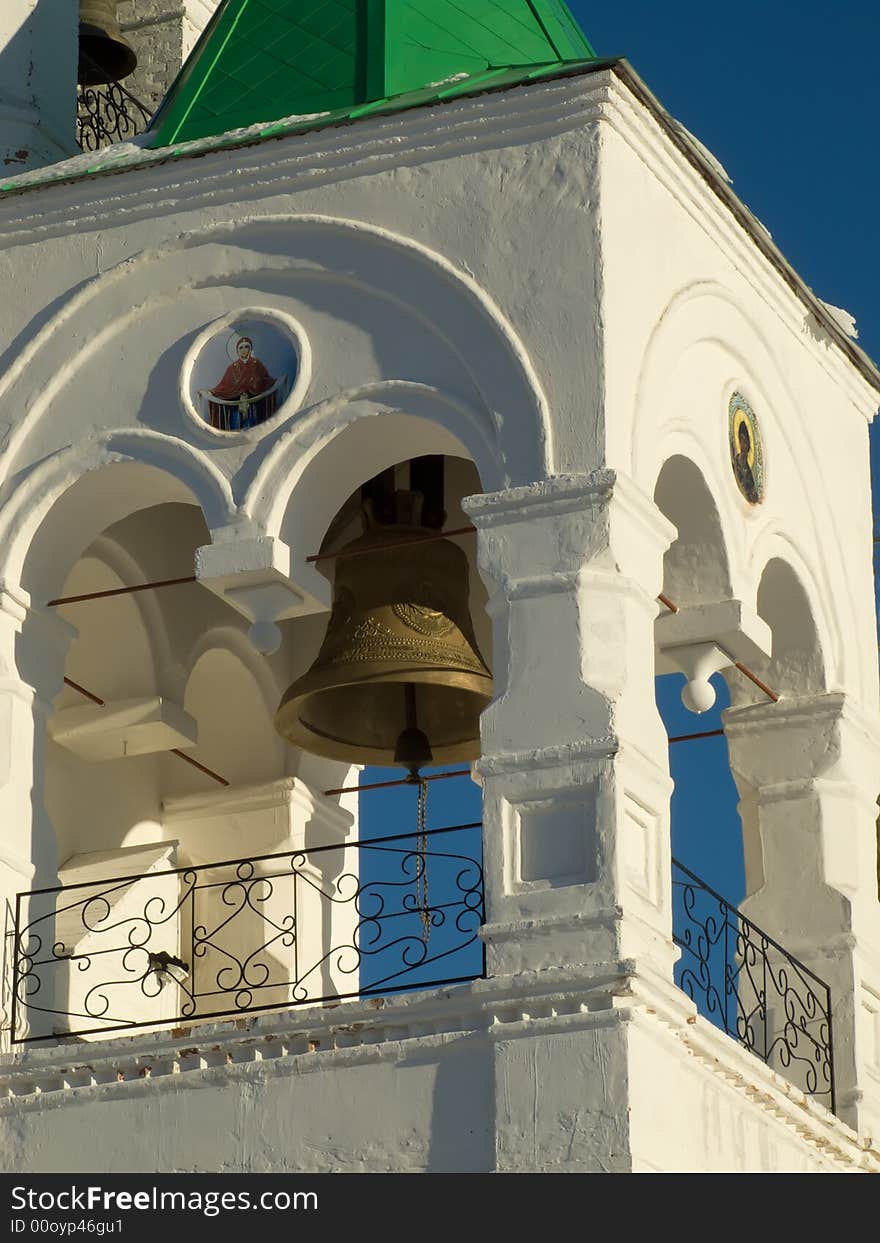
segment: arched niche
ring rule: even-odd
[[[57,836],[59,864],[63,866],[73,855],[119,848],[137,839],[153,841],[160,837],[158,773],[155,755],[93,764],[50,738],[45,757],[45,804]],[[150,697],[156,694],[156,675],[151,636],[136,596],[117,596],[92,606],[89,602],[80,606],[79,624],[64,665],[64,676],[110,703]],[[64,596],[123,587],[126,580],[98,556],[88,552],[75,563],[63,586]],[[67,710],[76,710],[90,701],[66,683],[54,700],[53,722]]]
[[[360,533],[359,498],[361,485],[391,466],[402,470],[410,459],[430,454],[444,457],[446,481],[446,530],[454,530],[471,525],[461,505],[462,498],[485,490],[479,467],[462,441],[434,421],[403,414],[386,414],[354,419],[326,439],[319,450],[306,459],[286,485],[284,509],[270,520],[278,525],[282,539],[291,546],[297,559],[324,551]],[[480,649],[491,669],[492,628],[486,609],[488,594],[476,562],[476,537],[470,533],[455,540],[467,555],[470,611]],[[318,568],[333,582],[333,561],[319,563]]]
[[[279,536],[301,557],[317,550],[338,510],[359,485],[390,466],[421,455],[434,454],[474,461],[481,491],[503,486],[499,463],[483,433],[479,420],[464,408],[433,393],[412,390],[410,386],[395,386],[384,394],[354,399],[316,419],[310,435],[282,441],[264,461],[246,496],[243,507],[258,527]]]
[[[200,507],[210,530],[228,524],[236,512],[228,482],[204,456],[179,441],[157,435],[113,433],[58,453],[27,472],[0,512],[0,575],[9,586],[20,585],[37,608],[59,594],[63,581],[84,549],[109,527],[136,512],[162,504],[179,503]]]
[[[727,549],[718,508],[701,470],[692,460],[677,454],[665,462],[658,477],[654,493],[656,505],[676,527],[678,534],[664,556],[664,594],[681,606],[726,599],[731,596],[730,570]]]
[[[274,728],[273,717],[277,702],[269,702],[255,675],[238,653],[228,646],[209,647],[200,655],[190,672],[184,698],[184,708],[199,724],[198,753],[205,763],[224,777],[232,786],[271,782],[285,775],[287,759],[284,743]],[[176,796],[205,791],[204,777],[184,764],[169,762],[169,792]]]
[[[171,704],[168,718],[176,728],[182,716],[182,685],[176,686],[180,653],[191,649],[191,625],[214,624],[225,606],[197,585],[82,600],[60,605],[52,602],[194,574],[194,551],[211,537],[198,496],[205,498],[216,521],[224,511],[223,488],[207,467],[201,476],[192,456],[147,437],[132,446],[173,469],[123,456],[120,443],[85,446],[79,454],[44,463],[24,479],[2,515],[8,539],[3,547],[9,572],[20,566],[19,585],[32,601],[15,642],[14,660],[21,678],[36,689],[31,727],[34,822],[54,830],[60,867],[71,859],[118,852],[162,840],[163,751],[172,745],[168,735],[145,746],[143,732],[132,742],[130,711],[165,711],[156,701]]]
[[[127,513],[100,533],[79,556],[60,586],[59,597],[72,602],[55,606],[51,611],[74,629],[63,663],[64,683],[55,694],[47,726],[48,740],[42,772],[47,810],[57,833],[59,862],[156,842],[162,838],[161,808],[165,790],[162,749],[140,752],[123,727],[118,735],[108,726],[105,732],[100,718],[112,719],[134,707],[164,701],[182,710],[181,696],[175,693],[175,653],[192,645],[188,630],[206,606],[215,613],[223,607],[195,584],[162,590],[105,596],[98,594],[192,573],[194,552],[209,535],[200,508],[189,504],[170,502]],[[33,660],[39,660],[39,613],[26,622],[23,636]]]
[[[714,736],[722,725],[722,711],[728,702],[728,689],[720,673],[712,677],[717,701],[699,717],[684,708],[680,695],[686,682],[680,672],[656,678],[656,700],[669,737],[680,740],[669,744],[669,770],[674,783],[670,824],[673,858],[735,905],[744,896],[743,834],[725,737]],[[655,483],[654,501],[678,531],[664,558],[664,595],[682,609],[730,599],[733,594],[728,545],[718,506],[702,469],[688,456],[676,453],[666,460]],[[692,932],[688,912],[682,901],[682,875],[673,867],[673,935],[685,942]],[[678,982],[697,979],[693,954],[685,949],[674,973]],[[702,1012],[714,1017],[698,984],[692,992]]]
[[[786,697],[822,693],[827,689],[825,663],[814,610],[809,596],[796,572],[788,562],[779,557],[773,557],[764,568],[757,591],[757,611],[771,627],[773,638],[772,655],[761,671],[770,685]]]

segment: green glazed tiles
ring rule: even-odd
[[[151,123],[155,147],[175,144],[298,115],[359,115],[379,104],[415,92],[420,101],[446,94],[444,87],[500,69],[552,66],[594,58],[594,53],[562,0],[224,0]]]

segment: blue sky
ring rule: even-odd
[[[880,45],[880,7],[875,0],[840,0],[833,6],[813,0],[738,0],[737,4],[721,5],[700,0],[629,0],[611,5],[589,0],[568,0],[570,8],[600,56],[625,56],[659,100],[718,157],[732,178],[734,191],[772,232],[776,244],[818,296],[853,313],[858,323],[860,344],[873,359],[880,360],[880,171],[877,160],[880,88],[876,51]]]

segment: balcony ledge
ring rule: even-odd
[[[61,1108],[86,1096],[139,1092],[152,1094],[257,1077],[325,1071],[366,1063],[397,1062],[417,1044],[421,1055],[442,1056],[443,1048],[465,1037],[481,1037],[488,1043],[632,1024],[664,1043],[676,1042],[711,1075],[723,1077],[729,1087],[791,1130],[839,1169],[880,1173],[880,1150],[700,1016],[688,997],[671,983],[639,972],[631,960],[480,980],[434,990],[298,1008],[218,1022],[205,1022],[101,1041],[69,1041],[0,1056],[0,1116],[32,1109]]]

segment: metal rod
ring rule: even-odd
[[[47,602],[47,607],[52,607],[80,602],[117,596],[182,584],[196,582],[198,578],[194,575],[178,578],[151,582],[73,596],[53,599]]]
[[[344,557],[355,556],[398,548],[404,545],[421,543],[468,534],[475,533],[476,529],[473,525],[447,531],[440,531],[422,535],[415,535],[384,544],[379,544],[357,549],[310,555],[306,559],[307,564]]]
[[[171,748],[170,753],[178,757],[210,777],[218,783],[225,787],[229,786],[229,781],[177,748]]]
[[[735,667],[764,693],[775,703],[779,701],[779,695],[772,690],[762,681],[747,667],[743,664],[739,662],[735,662]]]
[[[460,777],[465,776],[470,776],[470,769],[446,773],[430,774],[419,779],[410,777],[358,786],[351,786],[327,790],[323,792],[326,797],[341,794],[404,786],[418,786],[420,781],[433,781]]]
[[[185,761],[225,787],[231,784],[226,779],[177,748],[171,748],[170,753]],[[101,706],[105,706],[105,701],[79,684],[64,676],[64,683],[93,702]]]
[[[63,680],[65,684],[73,689],[96,704],[104,707],[105,701],[69,678],[65,676]]]
[[[726,732],[722,729],[677,736],[668,738],[669,744],[699,739],[721,736]]]
[[[780,696],[772,690],[746,666],[740,662],[733,661],[734,667],[742,673],[760,689],[774,703],[779,702]],[[681,610],[673,601],[661,593],[656,598],[675,614]]]

